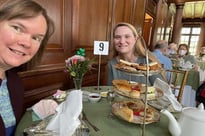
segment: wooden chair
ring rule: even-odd
[[[175,69],[171,70],[165,70],[165,72],[169,72],[170,76],[170,79],[167,81],[168,83],[171,87],[173,91],[173,93],[177,90],[179,90],[178,97],[177,95],[177,100],[181,103],[182,96],[183,94],[184,88],[186,84],[188,74],[188,70],[182,70]]]

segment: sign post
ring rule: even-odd
[[[107,41],[94,41],[94,55],[99,55],[98,68],[98,78],[97,89],[99,93],[100,78],[101,66],[101,55],[108,55],[109,47],[109,42]]]

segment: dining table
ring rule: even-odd
[[[143,124],[137,124],[128,122],[116,116],[112,113],[112,104],[117,101],[119,100],[130,99],[128,98],[124,98],[117,95],[116,95],[114,99],[114,101],[110,102],[106,97],[102,97],[100,101],[95,103],[85,100],[83,102],[83,109],[82,109],[85,113],[89,121],[93,124],[98,128],[99,128],[99,131],[94,131],[91,126],[88,125],[90,130],[90,136],[141,136],[143,131],[144,132],[143,136],[171,136],[171,135],[168,130],[168,125],[169,121],[167,117],[159,112],[160,116],[160,117],[159,121],[153,123],[147,124],[143,127]],[[32,125],[39,123],[39,120],[37,121],[32,120],[32,115],[33,111],[31,110],[27,110],[21,120],[17,127],[16,131],[15,136],[23,136],[23,132],[25,128],[27,128]],[[82,87],[82,91],[92,92],[96,92],[96,93],[112,91],[113,90],[113,86],[88,86],[86,87]],[[176,119],[180,113],[176,113]],[[66,91],[70,92],[72,89]]]
[[[200,85],[200,72],[196,70],[191,69],[189,70],[185,70],[189,72],[188,73],[186,81],[183,92],[181,102],[182,105],[191,107],[195,107],[196,105],[196,99],[195,101],[196,91],[197,89]],[[176,85],[180,85],[182,79],[182,75],[181,74],[178,78],[178,84]],[[178,95],[177,91],[176,93],[176,97]]]
[[[200,75],[199,71],[195,70],[191,70],[193,69],[189,70],[188,69],[188,74],[187,78],[186,85],[191,86],[193,90],[197,90],[198,86],[199,88],[200,82]]]
[[[186,83],[186,85],[191,86],[193,90],[197,90],[198,86],[199,88],[200,82],[200,72],[198,70],[192,69],[182,69],[178,67],[179,63],[179,60],[175,59],[171,59],[173,65],[173,69],[175,69],[188,70],[188,75]],[[204,63],[204,67],[205,69],[205,65]]]

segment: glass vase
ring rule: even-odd
[[[74,85],[76,90],[81,90],[83,77],[79,78],[73,78]]]

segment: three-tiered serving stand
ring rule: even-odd
[[[146,70],[147,69],[146,71],[142,71],[137,73],[133,73],[126,71],[120,70],[130,75],[131,77],[131,75],[138,76],[146,76],[146,84],[145,82],[146,86],[145,92],[144,105],[144,116],[142,126],[143,124],[142,129],[142,136],[145,136],[146,118],[147,110],[146,111],[147,107],[147,104],[148,106],[147,101],[147,96],[148,88],[149,76],[156,74],[159,74],[159,71],[155,72],[151,72],[150,74],[149,67],[149,58],[148,53],[149,51],[146,46],[144,39],[142,37],[139,39],[142,39],[142,44],[144,45],[146,57],[146,68],[147,66]]]

